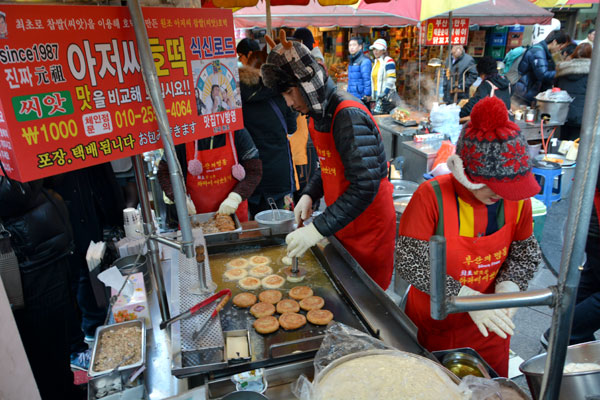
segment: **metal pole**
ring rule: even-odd
[[[422,65],[421,67],[422,62],[421,57],[422,51],[422,45],[421,43],[423,31],[422,33],[422,26],[420,20],[417,24],[418,32],[418,39],[419,43],[418,54],[417,61],[418,59],[418,100],[417,111],[421,111],[422,107],[421,106],[421,71]],[[406,76],[405,78],[405,85],[406,83]]]
[[[449,40],[448,47],[448,67],[447,71],[448,75],[448,81],[450,82],[449,89],[450,92],[448,94],[449,98],[453,98],[452,91],[454,86],[452,76],[452,35],[453,15],[452,11],[449,11],[448,36]],[[445,86],[443,90],[446,90]],[[444,97],[446,94],[444,91]]]
[[[141,206],[144,230],[144,236],[154,235],[154,227],[148,195],[148,189],[144,169],[144,163],[141,155],[136,155],[132,157],[139,198]],[[160,310],[163,321],[168,320],[170,316],[164,281],[162,274],[158,246],[156,242],[152,240],[147,240],[148,252],[151,263],[151,269],[153,278],[153,285],[157,295]]]
[[[272,33],[272,22],[271,9],[271,5],[270,0],[266,0],[265,4],[266,14],[266,24],[267,32],[271,37],[275,37]],[[269,51],[272,49],[268,49]]]
[[[432,318],[439,320],[445,319],[448,314],[446,307],[447,306],[446,297],[446,242],[443,236],[435,235],[430,238],[430,246],[429,251],[431,270],[430,269],[431,279],[431,288],[430,292],[431,312]]]
[[[599,91],[592,89],[600,87],[600,52],[596,51],[592,56],[592,62],[587,87],[591,89],[586,92],[581,132],[581,140],[577,159],[573,189],[567,222],[563,251],[558,279],[559,301],[553,317],[550,335],[548,355],[539,399],[548,400],[558,399],[564,364],[569,339],[577,288],[580,275],[579,269],[584,253],[600,160],[600,143],[599,104],[600,98]],[[597,14],[596,24],[600,23],[600,14]],[[596,39],[595,45],[600,47],[600,40]]]
[[[159,129],[163,144],[171,179],[178,219],[182,234],[182,252],[189,258],[195,258],[194,240],[192,235],[191,222],[187,211],[185,187],[180,165],[177,159],[164,103],[153,58],[149,45],[149,41],[141,9],[138,0],[127,0],[136,36],[144,80],[151,97],[152,104],[156,113]]]

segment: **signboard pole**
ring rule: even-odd
[[[192,235],[191,222],[187,211],[185,186],[180,165],[177,159],[165,106],[161,92],[157,74],[141,9],[138,0],[128,0],[128,7],[131,14],[142,65],[143,77],[151,97],[152,104],[157,116],[157,120],[166,157],[171,180],[177,213],[182,235],[182,252],[189,258],[195,258],[194,240]]]

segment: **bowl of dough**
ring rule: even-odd
[[[396,400],[417,398],[423,400],[437,400],[441,399],[452,400],[468,400],[469,396],[460,391],[458,385],[460,381],[457,377],[441,365],[429,359],[403,351],[378,349],[363,351],[346,355],[334,361],[318,373],[313,383],[313,400],[377,399]]]
[[[600,393],[600,340],[569,346],[567,350],[563,371],[563,375],[559,398],[562,399],[579,399],[596,398]],[[525,375],[531,392],[534,399],[538,399],[540,392],[547,357],[547,353],[543,353],[532,358],[521,364],[519,368]]]

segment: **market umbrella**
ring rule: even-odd
[[[271,21],[272,27],[284,27],[296,28],[309,26],[328,27],[354,27],[358,26],[381,27],[385,26],[396,27],[416,24],[412,19],[377,11],[361,10],[353,7],[341,5],[335,6],[323,6],[314,1],[305,6],[271,6]],[[259,3],[255,6],[243,8],[233,13],[236,28],[243,28],[266,27],[266,3]]]
[[[533,3],[540,7],[551,8],[566,6],[575,5],[589,4],[594,3],[599,3],[599,0],[537,0]]]
[[[422,21],[474,4],[489,0],[392,0],[387,2],[368,3],[364,1],[359,2],[358,9],[384,12],[401,16],[414,20],[415,22]]]

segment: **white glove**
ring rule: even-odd
[[[188,213],[188,215],[193,215],[197,214],[197,212],[194,204],[189,194],[188,194],[186,198],[186,205]]]
[[[495,287],[495,293],[505,293],[520,292],[519,286],[515,283],[511,281],[505,281],[498,283]],[[502,309],[502,311],[506,312],[509,317],[512,320],[518,309],[516,308],[510,308],[506,309]]]
[[[507,338],[506,334],[513,335],[515,326],[505,310],[499,309],[490,310],[473,311],[467,312],[484,337],[488,337],[488,329],[504,339]],[[466,286],[462,286],[457,297],[466,296],[472,296],[481,295],[481,293]]]
[[[298,225],[302,219],[302,221],[307,220],[312,214],[312,208],[313,202],[310,196],[305,194],[301,196],[300,200],[299,200],[294,209],[295,221]]]
[[[230,192],[228,196],[220,205],[218,210],[218,214],[229,215],[235,213],[238,207],[242,201],[242,197],[238,193],[234,192]]]
[[[297,229],[286,236],[287,249],[287,253],[290,258],[297,257],[301,257],[305,252],[307,250],[324,238],[313,225],[312,223],[304,227]]]

